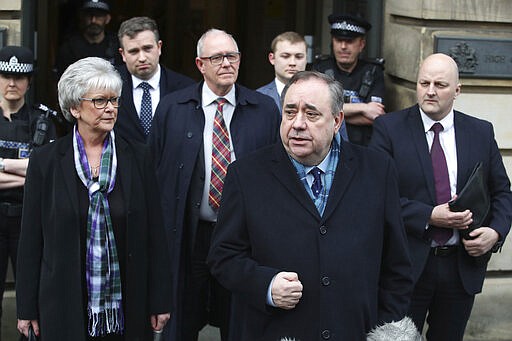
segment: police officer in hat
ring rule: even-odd
[[[13,46],[6,46],[0,50],[0,191],[0,317],[1,315],[1,300],[3,296],[8,261],[9,257],[15,274],[16,270],[16,260],[18,237],[20,232],[23,189],[30,151],[34,148],[50,141],[55,138],[55,130],[49,115],[53,112],[42,105],[35,107],[28,104],[25,100],[25,95],[31,84],[32,75],[34,71],[34,60],[33,53],[25,47]]]
[[[344,92],[344,111],[349,141],[361,145],[368,145],[371,135],[373,121],[379,116],[385,114],[383,101],[384,95],[384,81],[382,63],[361,59],[360,55],[366,44],[365,34],[371,29],[371,24],[361,17],[356,15],[341,15],[331,14],[328,18],[331,27],[332,45],[332,55],[325,60],[321,60],[314,65],[312,69],[328,74],[343,84]]]
[[[116,34],[112,32],[106,31],[106,26],[111,22],[111,8],[107,1],[103,0],[90,0],[83,2],[79,12],[80,32],[74,33],[66,38],[60,47],[56,59],[55,72],[58,79],[68,66],[80,59],[87,57],[99,57],[107,60],[114,65],[122,64],[121,56],[118,52],[119,44]]]

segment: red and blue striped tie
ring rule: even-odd
[[[231,158],[229,134],[223,117],[223,106],[226,102],[226,99],[222,98],[218,98],[216,101],[217,105],[213,126],[212,143],[212,155],[211,176],[209,196],[209,206],[215,211],[219,209],[224,181]]]

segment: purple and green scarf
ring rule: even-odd
[[[87,188],[89,196],[89,204],[87,222],[86,269],[86,277],[88,293],[88,334],[94,337],[109,334],[122,334],[124,329],[124,318],[122,306],[122,296],[120,268],[107,196],[113,189],[115,184],[117,163],[115,144],[115,136],[113,131],[105,138],[101,157],[99,174],[98,178],[93,179],[91,168],[88,161],[83,141],[75,124],[73,140],[75,168],[80,179]]]

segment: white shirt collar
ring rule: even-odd
[[[281,97],[282,92],[286,84],[281,82],[277,77],[275,79],[276,89],[278,93],[279,97]]]
[[[233,85],[230,91],[224,96],[219,96],[214,93],[208,86],[205,81],[203,84],[202,91],[202,106],[204,107],[210,105],[220,97],[225,98],[232,106],[236,106],[235,85]]]
[[[137,89],[140,84],[140,83],[145,82],[149,83],[153,89],[155,89],[159,88],[161,74],[160,69],[160,65],[157,65],[157,70],[153,76],[148,80],[144,80],[140,79],[133,75],[131,75],[132,79],[133,89]]]
[[[449,113],[440,121],[436,121],[431,119],[428,115],[425,114],[421,108],[419,108],[424,128],[425,133],[427,133],[431,128],[433,124],[437,122],[441,123],[445,132],[453,128],[454,124],[454,113],[452,108]]]
[[[305,173],[307,174],[315,167],[319,168],[324,174],[326,173],[328,166],[329,161],[329,157],[332,151],[332,146],[329,151],[322,161],[322,162],[315,166],[305,166]]]

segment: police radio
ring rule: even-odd
[[[377,67],[381,67],[383,68],[384,63],[384,59],[382,58],[377,58],[370,61],[369,62],[373,64],[372,68],[366,71],[363,77],[361,86],[358,92],[360,98],[366,99],[373,84],[375,79],[375,74]]]
[[[57,112],[48,108],[48,107],[42,104],[40,104],[35,108],[43,112],[38,118],[36,124],[35,130],[32,142],[32,146],[35,147],[41,146],[44,142],[49,127],[50,121],[50,115],[57,118]]]

